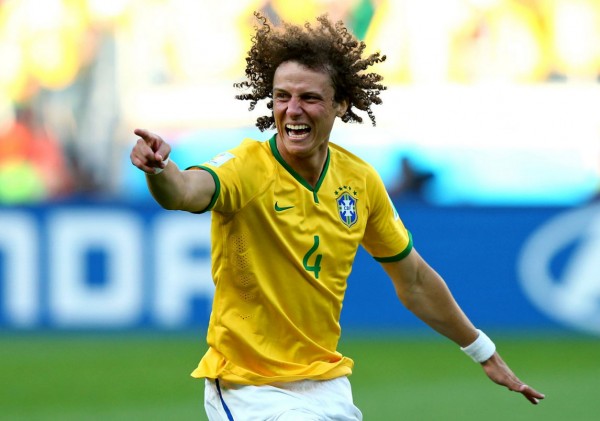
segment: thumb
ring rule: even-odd
[[[166,151],[161,152],[160,150],[156,152],[154,156],[157,163],[159,163],[160,166],[165,166],[167,162],[169,159],[169,153],[167,150],[165,154],[164,152]]]

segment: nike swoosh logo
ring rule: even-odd
[[[287,210],[292,208],[295,206],[288,206],[280,207],[278,204],[278,202],[276,202],[274,208],[276,212],[279,212]]]

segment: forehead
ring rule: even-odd
[[[325,71],[311,69],[299,63],[292,61],[288,61],[279,65],[274,74],[273,85],[273,90],[298,91],[317,91],[323,93],[333,93],[333,87],[330,75]]]

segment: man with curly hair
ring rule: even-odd
[[[386,57],[375,54],[362,58],[365,45],[354,38],[340,22],[334,24],[325,16],[318,18],[318,26],[274,26],[257,13],[260,23],[247,58],[246,81],[236,86],[247,91],[236,98],[251,101],[250,109],[264,99],[273,115],[258,118],[257,125],[263,131],[274,127],[276,133],[267,141],[248,140],[203,164],[182,171],[169,158],[171,147],[160,136],[137,128],[139,138],[131,153],[131,162],[146,173],[147,183],[154,198],[164,208],[196,212],[212,211],[212,273],[216,289],[207,337],[209,347],[192,376],[205,379],[205,407],[210,420],[360,420],[363,416],[353,403],[349,377],[354,361],[336,351],[341,331],[339,322],[346,284],[359,245],[363,246],[383,267],[391,279],[401,302],[428,325],[457,344],[482,367],[493,381],[521,393],[534,404],[545,396],[519,381],[495,350],[494,343],[471,323],[454,300],[444,281],[418,254],[376,171],[362,160],[328,140],[337,117],[344,122],[362,122],[355,110],[366,112],[375,125],[371,105],[380,104],[381,76],[364,71]]]

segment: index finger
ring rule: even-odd
[[[153,138],[157,137],[154,135],[149,131],[145,129],[136,128],[133,133],[139,136],[145,140],[154,140]]]
[[[539,392],[527,385],[523,384],[517,391],[521,393],[524,397],[534,404],[538,404],[540,400],[545,398],[545,395]]]
[[[170,152],[170,148],[166,142],[158,135],[145,129],[136,128],[134,131],[135,134],[139,136],[142,141],[151,148],[151,150],[156,154],[155,159],[161,161],[167,158]]]

